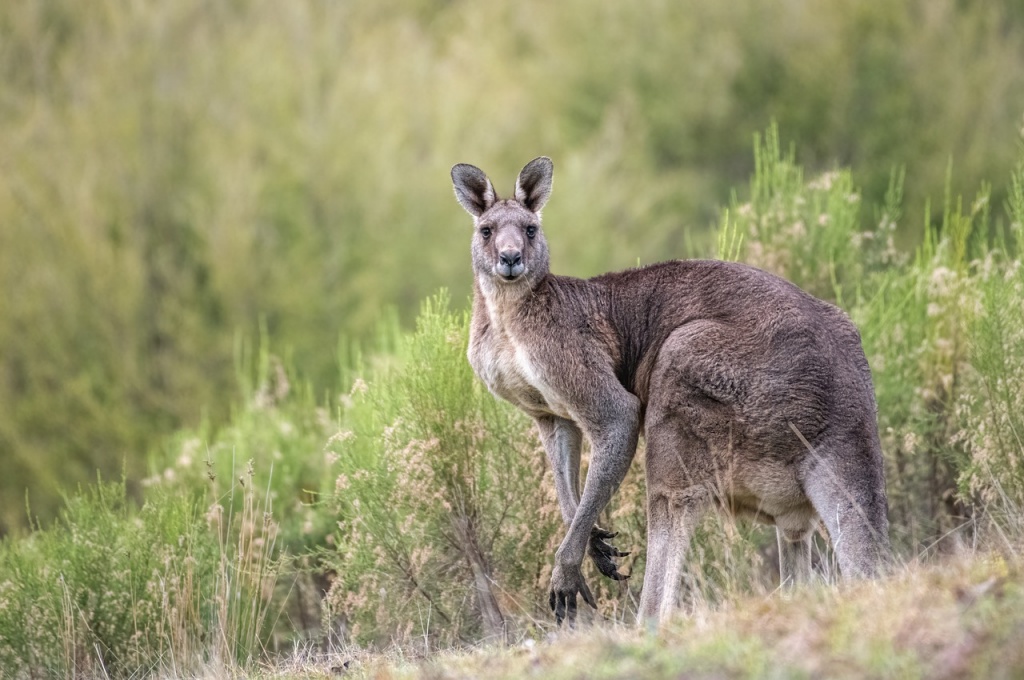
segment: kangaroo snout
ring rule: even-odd
[[[525,266],[522,261],[522,255],[521,251],[512,249],[502,251],[499,255],[499,262],[497,268],[499,274],[503,277],[509,280],[516,278],[523,273]]]

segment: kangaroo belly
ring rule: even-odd
[[[757,461],[734,460],[730,474],[720,476],[720,491],[724,506],[737,515],[747,515],[765,523],[772,524],[779,517],[786,517],[803,512],[813,512],[799,480],[796,466],[776,460],[763,458]]]

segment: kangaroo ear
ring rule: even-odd
[[[524,207],[538,214],[550,197],[552,186],[553,164],[549,157],[538,157],[527,164],[520,173],[516,183],[515,192],[515,197]]]
[[[489,179],[479,168],[468,164],[456,164],[451,171],[451,175],[457,199],[467,212],[476,217],[480,216],[496,202],[497,196]]]

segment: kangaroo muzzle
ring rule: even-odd
[[[513,280],[522,274],[525,270],[525,266],[522,260],[522,253],[518,250],[503,250],[499,255],[499,261],[496,267],[497,272],[500,276],[509,281]]]

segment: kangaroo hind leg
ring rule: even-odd
[[[819,447],[808,461],[804,482],[805,492],[826,526],[844,578],[873,577],[885,571],[891,559],[888,531],[887,506],[880,451],[866,444],[860,445],[837,443]]]
[[[665,622],[677,607],[683,567],[692,537],[698,525],[713,504],[712,485],[699,473],[705,466],[692,464],[706,457],[706,445],[674,427],[661,424],[647,429],[646,467],[648,506],[647,560],[638,623],[642,624],[652,621]]]
[[[691,539],[697,527],[707,510],[710,494],[703,489],[695,487],[681,493],[648,493],[648,534],[647,559],[638,622],[642,624],[651,621],[662,623],[669,619],[678,605],[682,572]]]

